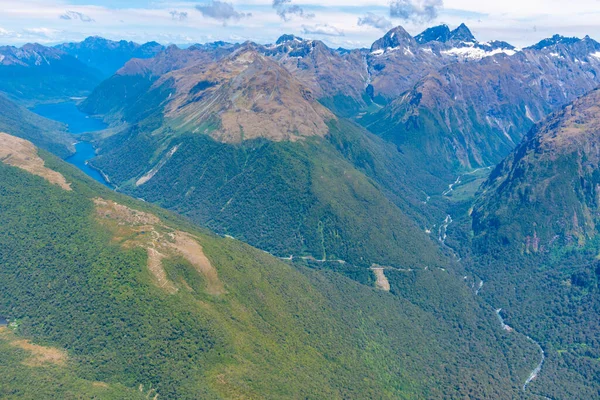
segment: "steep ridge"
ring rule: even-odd
[[[145,59],[154,57],[155,55],[164,50],[165,47],[155,42],[149,42],[144,44],[140,44],[129,41],[122,40],[117,42],[95,36],[87,38],[81,42],[73,42],[60,44],[54,47],[76,58],[84,64],[101,72],[104,78],[110,77],[130,60],[134,58],[139,59]]]
[[[2,386],[26,398],[29,390],[18,387],[27,378],[27,388],[35,388],[40,379],[52,378],[38,392],[50,397],[70,396],[135,397],[136,389],[146,398],[323,398],[387,398],[503,397],[519,393],[519,371],[529,366],[520,360],[532,356],[527,343],[509,340],[497,328],[492,311],[480,305],[458,278],[439,269],[390,274],[391,293],[384,293],[328,272],[295,267],[237,241],[201,231],[176,217],[153,206],[110,191],[46,152],[38,151],[46,166],[63,176],[73,190],[65,190],[19,168],[0,163],[0,249],[0,282],[0,315],[11,320],[11,328],[0,328],[0,346],[3,350]],[[38,357],[10,350],[15,345],[26,347]],[[155,252],[163,254],[157,266],[152,259]],[[217,281],[224,290],[210,290]]]
[[[100,71],[89,67],[70,55],[58,49],[51,48],[36,44],[27,44],[19,48],[11,46],[0,46],[0,91],[12,98],[26,104],[32,104],[42,101],[53,101],[70,97],[87,95],[102,79]]]
[[[394,99],[413,87],[419,80],[439,70],[445,66],[458,63],[472,63],[498,54],[515,55],[515,48],[506,42],[496,41],[481,43],[477,41],[467,26],[463,24],[452,31],[445,25],[429,28],[414,38],[400,26],[392,29],[380,39],[374,42],[366,59],[370,76],[368,94],[379,103],[384,104]]]
[[[366,106],[365,99],[365,88],[368,83],[368,76],[364,52],[360,50],[341,52],[327,47],[323,42],[316,40],[305,40],[293,35],[283,35],[273,44],[257,48],[264,54],[276,60],[313,92],[316,98],[341,115],[352,115]]]
[[[559,43],[538,49],[525,49],[512,55],[500,54],[485,58],[473,63],[455,63],[431,73],[403,95],[377,113],[365,116],[361,122],[373,132],[397,144],[408,152],[417,152],[433,162],[438,173],[493,165],[514,148],[531,125],[558,107],[596,87],[600,81],[600,58],[595,56],[600,44],[588,38],[567,44]]]
[[[209,65],[198,65],[174,71],[163,76],[156,82],[155,88],[167,84],[175,90],[170,95],[168,104],[165,108],[164,118],[173,122],[166,122],[176,131],[184,130],[198,133],[204,124],[205,132],[218,141],[227,142],[238,142],[250,139],[264,138],[275,141],[300,139],[315,136],[324,136],[328,130],[326,123],[335,118],[332,113],[317,102],[313,93],[294,79],[290,73],[278,64],[260,54],[251,46],[241,48],[219,62]],[[217,124],[212,130],[209,124]]]
[[[501,241],[511,246],[521,247],[528,252],[548,251],[554,246],[564,246],[570,244],[584,245],[586,241],[596,235],[598,204],[596,170],[600,162],[596,149],[600,127],[600,90],[596,89],[566,106],[532,129],[517,149],[494,170],[485,186],[473,214],[477,233],[483,233],[487,226],[497,226],[501,228],[507,225],[504,219],[514,211],[525,212],[517,230],[514,225],[506,233],[498,232],[501,236]],[[530,245],[526,245],[526,238],[534,239]],[[502,204],[501,210],[496,204]]]
[[[600,388],[595,378],[598,374],[598,322],[600,269],[597,261],[598,247],[598,191],[600,180],[597,172],[599,163],[598,142],[600,130],[600,90],[594,90],[558,111],[534,127],[515,150],[494,170],[482,188],[472,209],[473,252],[472,269],[486,283],[481,293],[490,303],[501,306],[511,326],[540,344],[542,361],[531,374],[523,389],[551,398],[580,399],[595,397]]]
[[[275,61],[257,51],[254,45],[246,44],[217,62],[200,62],[168,72],[155,80],[149,88],[138,96],[133,108],[121,112],[136,124],[99,143],[99,156],[91,163],[106,173],[123,191],[186,215],[220,233],[231,235],[280,256],[310,256],[316,259],[341,259],[368,269],[372,263],[402,265],[438,265],[444,258],[425,232],[426,217],[422,215],[420,186],[409,187],[407,181],[417,181],[421,174],[408,175],[400,169],[401,155],[381,141],[369,139],[369,134],[338,118],[316,101],[314,94]],[[98,92],[85,104],[91,104],[102,95]]]
[[[237,46],[224,44],[219,46],[193,46],[184,50],[180,49],[175,46],[170,46],[150,59],[135,59],[131,60],[113,76],[99,84],[85,101],[81,105],[82,110],[90,114],[104,115],[108,120],[117,121],[137,122],[148,115],[143,109],[150,108],[150,113],[156,109],[165,98],[158,92],[157,99],[141,99],[150,89],[158,78],[172,71],[195,65],[206,65],[211,64],[230,54]]]

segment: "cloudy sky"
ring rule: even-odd
[[[150,0],[0,0],[0,44],[20,45],[27,42],[51,44],[67,41],[79,41],[90,35],[98,35],[112,39],[124,39],[142,42],[153,40],[163,43],[189,44],[219,40],[232,41],[250,40],[262,43],[272,43],[283,33],[293,33],[304,37],[323,40],[331,46],[353,47],[367,47],[392,26],[401,25],[414,35],[429,26],[445,23],[454,28],[462,22],[466,23],[480,41],[496,39],[508,41],[517,46],[527,46],[556,33],[568,36],[590,36],[600,41],[600,0],[316,0],[208,0],[204,1]]]

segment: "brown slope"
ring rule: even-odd
[[[196,65],[166,74],[154,86],[158,86],[167,83],[173,87],[174,92],[165,108],[165,117],[170,125],[177,130],[187,130],[200,131],[202,127],[216,140],[224,142],[238,142],[249,139],[264,138],[275,141],[289,140],[293,141],[303,137],[324,136],[328,131],[326,122],[334,117],[328,110],[317,102],[311,90],[300,83],[285,69],[272,60],[256,51],[252,45],[246,45],[219,62],[208,64]],[[214,123],[214,129],[206,126]]]

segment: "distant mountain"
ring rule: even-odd
[[[535,348],[523,338],[513,338],[501,332],[492,311],[480,304],[461,281],[445,270],[434,268],[408,272],[388,270],[390,293],[372,287],[374,279],[369,270],[365,286],[333,273],[287,263],[236,240],[216,236],[152,205],[120,195],[94,182],[70,166],[23,140],[0,132],[0,282],[0,316],[10,319],[11,327],[0,326],[0,347],[3,357],[0,386],[15,398],[46,397],[154,398],[159,397],[183,399],[212,398],[383,398],[424,397],[436,399],[474,396],[485,398],[520,395],[518,372],[534,364]]]
[[[559,43],[541,50],[525,49],[514,54],[499,54],[473,62],[463,62],[450,64],[427,75],[408,91],[377,112],[363,117],[361,122],[375,133],[397,144],[407,152],[418,151],[441,173],[463,168],[473,168],[492,165],[498,162],[512,150],[532,124],[562,105],[596,87],[600,82],[600,44],[587,38],[569,44]]]
[[[430,73],[436,72],[445,66],[459,62],[475,62],[499,54],[515,55],[515,47],[505,42],[497,41],[485,43],[478,42],[466,25],[462,24],[452,32],[446,25],[429,28],[414,38],[400,26],[392,29],[381,38],[374,42],[366,59],[369,73],[369,83],[368,94],[379,103],[387,103],[408,90],[421,79]]]
[[[20,48],[9,46],[0,47],[0,91],[12,98],[26,104],[31,104],[42,101],[50,101],[63,100],[73,96],[85,96],[101,81],[102,77],[99,71],[84,64],[61,50],[47,47],[37,44],[26,44]]]
[[[434,41],[445,43],[451,39],[451,32],[448,26],[446,24],[428,28],[424,31],[415,37],[416,42],[422,44],[428,43]]]
[[[164,47],[156,42],[150,42],[143,44],[139,44],[129,41],[122,40],[117,42],[95,36],[86,38],[85,41],[60,44],[54,47],[76,58],[84,64],[101,72],[104,78],[106,78],[112,75],[130,60],[134,58],[145,59],[154,57],[155,55],[164,50]]]
[[[567,45],[571,45],[581,41],[581,39],[574,37],[565,37],[557,34],[549,38],[544,39],[532,46],[528,47],[529,49],[540,50],[560,44]],[[589,37],[584,38],[589,40]]]
[[[99,157],[91,162],[110,176],[122,190],[177,211],[221,233],[226,233],[281,256],[310,256],[316,259],[339,259],[366,267],[373,263],[412,264],[439,264],[442,258],[436,246],[407,214],[419,211],[409,204],[422,203],[423,194],[417,190],[405,189],[411,200],[389,200],[381,186],[390,185],[389,192],[403,192],[403,172],[387,184],[380,178],[395,169],[394,165],[382,165],[375,153],[386,154],[386,162],[401,156],[386,153],[385,142],[370,141],[367,148],[352,148],[353,136],[369,135],[352,124],[339,119],[317,102],[315,94],[273,59],[262,54],[254,45],[246,44],[229,55],[211,63],[193,63],[166,73],[152,83],[138,76],[117,75],[98,88],[83,104],[85,110],[98,114],[108,111],[111,116],[125,116],[116,123],[127,122],[131,127],[99,143]],[[133,97],[116,96],[113,101],[108,93],[125,93],[126,87],[133,88],[128,82],[145,82],[146,88]],[[371,232],[367,237],[354,237],[357,232]],[[130,70],[129,63],[120,73]],[[365,173],[378,181],[374,183]]]
[[[257,49],[264,54],[276,60],[306,86],[310,88],[316,97],[335,111],[343,115],[352,115],[366,106],[365,99],[365,88],[367,84],[367,74],[363,51],[359,50],[340,51],[329,48],[323,42],[316,40],[305,40],[293,35],[282,35],[274,45],[261,46]]]
[[[476,40],[469,28],[463,23],[454,30],[451,31],[447,25],[441,25],[429,28],[428,28],[419,35],[415,36],[415,40],[420,44],[425,44],[433,41],[443,43],[452,42],[476,42]]]

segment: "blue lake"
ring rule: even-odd
[[[38,105],[30,110],[41,116],[66,124],[70,133],[77,137],[82,133],[99,131],[104,129],[108,126],[102,120],[92,117],[80,111],[74,102],[64,102],[62,103]],[[95,157],[95,149],[91,142],[80,141],[75,144],[75,154],[65,160],[78,168],[95,180],[109,187],[110,187],[100,172],[90,167],[86,162]]]
[[[31,111],[46,118],[61,122],[67,125],[70,133],[75,134],[98,131],[107,128],[107,126],[102,120],[91,117],[79,110],[75,102],[62,102],[64,103],[44,104],[34,107]]]

